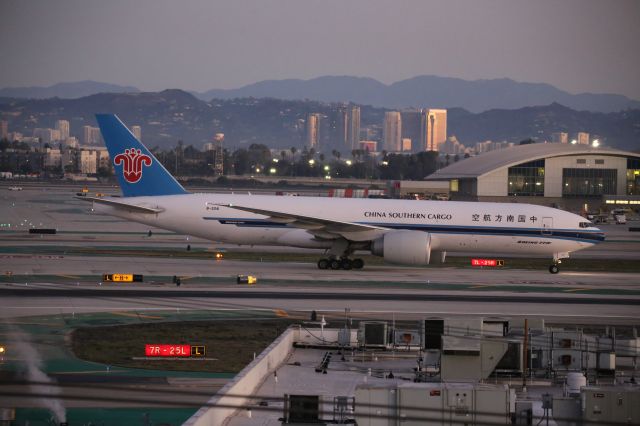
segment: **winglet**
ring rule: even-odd
[[[170,195],[184,194],[188,193],[141,142],[137,140],[131,132],[115,114],[96,114],[97,120],[117,176],[124,197]]]

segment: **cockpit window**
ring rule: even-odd
[[[580,222],[579,225],[580,228],[586,228],[594,226],[592,222]]]

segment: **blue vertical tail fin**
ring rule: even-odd
[[[124,197],[145,196],[170,195],[184,194],[188,193],[153,155],[131,132],[115,114],[96,114],[96,118],[122,191]]]

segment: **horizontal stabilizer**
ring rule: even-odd
[[[103,198],[87,197],[74,197],[83,201],[91,202],[108,205],[116,208],[132,212],[140,213],[155,214],[163,212],[164,210],[163,208],[142,206]]]

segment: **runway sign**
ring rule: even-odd
[[[143,282],[143,275],[137,274],[103,274],[103,281],[108,282]]]
[[[473,258],[475,259],[471,259],[471,266],[478,267],[497,267],[504,266],[504,260],[490,259],[485,259]]]
[[[203,345],[168,344],[167,344],[145,344],[145,356],[150,357],[204,357],[206,354],[206,347]]]

